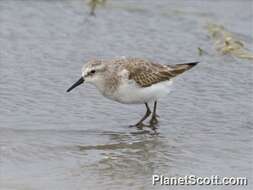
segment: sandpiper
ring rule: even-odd
[[[95,85],[100,92],[106,97],[115,101],[126,104],[145,104],[146,112],[139,122],[131,126],[135,126],[141,129],[145,126],[142,122],[145,120],[153,113],[149,122],[151,127],[154,129],[158,121],[156,112],[158,99],[167,95],[170,91],[170,87],[172,83],[172,78],[173,78],[196,65],[199,62],[195,62],[173,65],[166,65],[158,64],[148,60],[137,58],[116,58],[118,59],[106,60],[91,60],[83,66],[81,78],[68,89],[67,92],[71,91],[74,88],[85,82],[87,82]],[[147,103],[154,103],[153,111],[152,113]]]

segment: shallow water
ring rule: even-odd
[[[131,1],[110,1],[105,8],[98,9],[96,17],[88,17],[89,9],[84,1],[37,1],[1,0],[0,5],[0,141],[0,189],[30,190],[61,189],[151,189],[151,174],[162,174],[168,176],[182,176],[194,174],[200,176],[245,176],[252,180],[252,127],[253,123],[252,86],[252,62],[221,55],[215,51],[212,40],[208,38],[205,26],[208,21],[222,24],[245,42],[250,51],[252,51],[253,18],[252,1],[189,1],[138,1],[138,5]],[[172,94],[158,103],[158,111],[160,116],[159,135],[153,136],[147,133],[139,134],[138,130],[127,127],[139,119],[145,110],[143,105],[122,105],[103,98],[92,85],[83,85],[67,95],[66,90],[80,75],[80,69],[84,62],[94,57],[111,58],[117,56],[144,57],[163,63],[182,63],[186,61],[200,60],[200,65],[176,79]],[[208,53],[198,58],[198,47],[203,49]],[[176,188],[156,185],[156,189]],[[206,185],[204,189],[216,189]],[[187,189],[196,189],[190,185]],[[221,189],[231,188],[223,186]]]

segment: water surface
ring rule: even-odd
[[[221,55],[215,51],[212,40],[208,36],[205,26],[208,21],[222,24],[246,43],[247,47],[252,51],[253,18],[252,1],[154,1],[120,1],[110,1],[105,8],[98,9],[96,17],[88,17],[89,9],[84,1],[79,0],[71,1],[37,1],[1,0],[0,5],[0,154],[0,189],[30,190],[61,189],[151,189],[151,174],[162,174],[168,176],[182,176],[194,174],[200,176],[245,176],[252,180],[252,115],[253,111],[252,100],[252,62]],[[200,64],[192,70],[177,78],[171,95],[159,102],[157,111],[160,116],[159,135],[155,136],[145,133],[136,135],[137,130],[128,128],[128,125],[135,123],[145,111],[145,107],[141,105],[123,105],[103,98],[92,85],[84,85],[67,94],[66,89],[79,77],[82,64],[94,57],[111,58],[117,56],[141,57],[151,59],[164,64],[172,64],[200,60]],[[200,57],[198,55],[198,46],[208,53]],[[176,188],[156,186],[156,189]],[[220,189],[231,189],[225,186]],[[196,189],[190,185],[188,189]]]

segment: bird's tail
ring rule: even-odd
[[[200,62],[190,62],[192,63],[177,64],[171,67],[172,70],[170,71],[172,72],[174,76],[178,75],[190,69],[199,63]]]

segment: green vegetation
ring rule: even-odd
[[[253,53],[249,51],[245,48],[244,42],[241,41],[236,38],[232,33],[227,31],[223,26],[212,23],[210,23],[207,25],[207,29],[211,38],[214,40],[214,44],[217,51],[223,54],[229,54],[236,57],[246,59],[253,59]]]

